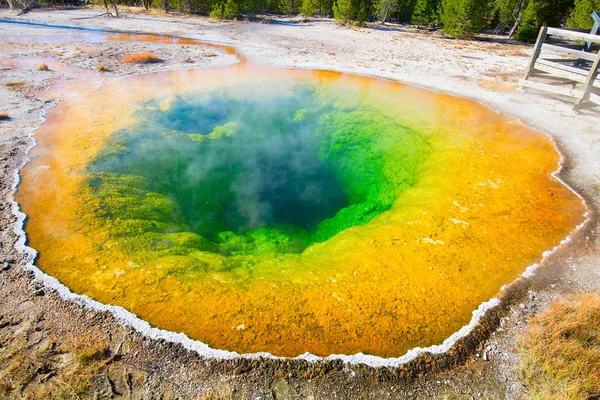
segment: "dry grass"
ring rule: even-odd
[[[43,63],[39,65],[37,69],[39,71],[48,71],[50,70],[47,64]]]
[[[498,92],[508,93],[509,92],[515,92],[517,87],[517,83],[507,82],[500,82],[493,80],[482,79],[478,79],[476,84],[480,87],[491,91]]]
[[[527,48],[520,47],[514,46],[509,46],[511,47],[507,47],[499,54],[502,56],[506,56],[525,57],[529,57],[529,52]]]
[[[6,113],[0,113],[0,121],[10,119],[10,116]]]
[[[498,67],[492,67],[487,69],[484,73],[485,75],[496,79],[497,80],[505,81],[506,82],[511,81],[516,83],[522,75],[522,71],[506,71],[505,69]]]
[[[7,87],[11,88],[12,87],[17,87],[21,86],[25,84],[25,82],[21,81],[9,81],[11,82],[6,82],[4,85]]]
[[[124,56],[121,60],[122,62],[127,63],[145,64],[150,63],[157,63],[163,61],[159,57],[151,53],[147,52],[141,52],[139,53],[135,53]]]
[[[100,72],[110,72],[110,69],[107,67],[101,64],[102,65],[98,65],[97,70]]]
[[[193,60],[189,57],[185,57],[187,58],[184,58],[183,62],[186,63],[193,63]]]
[[[586,293],[553,303],[548,310],[533,318],[527,332],[520,343],[521,371],[524,382],[530,391],[531,399],[590,399],[600,397],[600,293]]]
[[[166,12],[161,9],[157,8],[150,8],[149,10],[145,10],[143,7],[135,6],[128,6],[120,4],[118,6],[120,14],[129,14],[148,15],[162,17],[172,17],[172,11]],[[104,6],[98,6],[90,5],[89,8],[98,10],[105,11]],[[180,14],[179,17],[184,18],[188,18],[189,16],[185,14]]]
[[[29,82],[21,81],[12,81],[4,83],[4,86],[9,90],[15,92],[25,92],[29,90],[32,86],[33,85]]]
[[[464,75],[457,75],[453,77],[461,81],[467,81],[467,82],[472,80],[472,78],[468,76]]]

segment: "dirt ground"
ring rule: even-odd
[[[528,396],[519,376],[515,346],[530,317],[564,294],[600,290],[600,229],[595,215],[600,202],[600,110],[596,108],[574,113],[568,101],[516,89],[532,48],[494,36],[471,41],[449,39],[440,34],[395,25],[353,29],[339,26],[328,20],[267,19],[257,22],[212,22],[205,18],[169,16],[126,11],[120,19],[97,17],[99,10],[72,10],[35,11],[19,18],[14,11],[0,10],[0,18],[48,24],[174,35],[235,47],[240,54],[258,64],[286,67],[328,69],[395,80],[474,99],[516,117],[551,136],[564,156],[561,177],[587,199],[591,221],[537,269],[534,277],[514,283],[501,306],[488,318],[491,322],[461,344],[462,350],[443,357],[426,357],[400,368],[376,368],[333,361],[309,362],[298,360],[249,359],[215,360],[204,358],[178,344],[152,339],[119,322],[111,313],[94,310],[61,298],[56,291],[36,280],[33,273],[23,268],[26,257],[14,248],[19,239],[13,228],[17,219],[12,211],[12,187],[34,141],[30,136],[44,120],[45,112],[58,100],[49,97],[45,89],[55,84],[86,76],[101,85],[102,79],[167,69],[199,68],[237,63],[237,57],[217,49],[187,45],[144,42],[97,42],[77,32],[58,28],[0,23],[0,112],[11,116],[0,123],[0,253],[0,398],[310,398],[321,399],[344,398],[522,398]],[[147,50],[160,56],[165,62],[139,67],[118,62],[124,54]],[[38,64],[47,63],[51,71],[37,71]],[[107,67],[110,72],[97,72],[99,64]]]

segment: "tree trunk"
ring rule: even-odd
[[[191,1],[189,0],[185,0],[185,12],[187,13],[191,13]]]
[[[32,10],[33,9],[39,7],[39,4],[37,0],[33,0],[29,3],[26,2],[24,3],[25,7],[16,15],[20,16],[26,14]]]
[[[143,5],[146,11],[150,10],[149,9],[149,0],[142,0]]]
[[[163,11],[168,12],[168,0],[162,0]]]
[[[119,15],[117,4],[117,0],[112,0],[113,5],[115,12],[116,17],[117,17],[118,19]]]
[[[106,10],[106,14],[109,15],[110,15],[109,9],[108,6],[107,0],[103,0]]]
[[[9,7],[9,9],[13,10],[11,9],[13,9],[13,5],[12,0],[7,0]]]
[[[527,0],[521,0],[518,11],[517,18],[514,24],[509,33],[509,38],[512,38],[513,36],[516,32],[519,26],[525,9],[527,5]]]

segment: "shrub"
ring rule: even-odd
[[[573,399],[590,399],[600,395],[600,293],[588,293],[579,295],[551,304],[548,310],[533,318],[527,331],[519,345],[519,351],[521,358],[521,372],[524,382],[529,389],[532,398]]]
[[[10,119],[9,115],[6,113],[0,113],[0,121],[5,120],[6,120]]]
[[[49,71],[49,68],[47,64],[43,63],[39,65],[37,69],[39,71]]]
[[[444,32],[452,36],[459,37],[466,37],[480,32],[486,26],[490,11],[490,3],[486,0],[441,0],[441,6],[440,17]]]
[[[22,86],[26,83],[22,81],[9,81],[11,82],[6,82],[4,85],[7,87],[17,87]]]
[[[110,69],[102,64],[98,66],[97,69],[100,72],[110,72]]]
[[[593,20],[590,15],[594,11],[600,12],[600,0],[575,0],[575,8],[573,13],[570,19],[568,20],[567,25],[572,28],[585,28],[590,29],[593,25]]]
[[[139,53],[135,53],[124,56],[120,61],[127,63],[136,63],[138,64],[155,63],[163,61],[157,56],[151,53],[147,52],[141,52]]]

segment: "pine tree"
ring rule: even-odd
[[[303,0],[302,2],[301,9],[301,13],[306,17],[314,15],[316,12],[316,1],[314,0]]]
[[[361,2],[360,6],[359,6],[356,18],[360,26],[365,26],[368,17],[367,12],[367,5],[363,2]]]
[[[495,12],[496,26],[510,29],[514,24],[518,16],[519,11],[519,6],[521,6],[522,0],[495,0]]]
[[[394,11],[396,7],[396,0],[377,0],[375,3],[375,14],[378,20],[382,22],[382,23],[386,22],[391,15]]]
[[[438,10],[439,6],[439,0],[417,0],[411,18],[411,23],[415,25],[434,25],[439,23],[439,14]]]
[[[538,34],[541,26],[559,27],[563,24],[570,13],[573,5],[573,0],[530,0],[523,13],[521,21],[515,36],[518,40],[529,41],[534,41]]]
[[[229,19],[236,18],[239,14],[239,7],[235,0],[228,0],[225,2],[216,3],[209,15],[213,18],[222,19]]]
[[[568,21],[568,26],[574,28],[583,28],[590,29],[593,25],[593,20],[590,15],[594,11],[600,12],[600,0],[575,0],[575,7],[574,12],[571,17]]]
[[[515,38],[522,41],[532,41],[536,39],[540,28],[544,23],[543,12],[541,2],[537,0],[531,0],[523,12],[523,16],[518,29],[515,35]]]
[[[334,18],[343,22],[347,22],[351,21],[352,17],[351,12],[351,5],[350,0],[336,0],[333,6],[333,10]]]
[[[440,17],[444,32],[452,36],[459,37],[467,37],[479,32],[487,25],[487,21],[490,13],[490,3],[486,0],[441,0],[441,8]]]
[[[417,2],[417,0],[398,0],[397,4],[394,11],[394,17],[401,21],[406,22],[412,22],[412,15]]]
[[[225,4],[224,13],[224,17],[227,18],[236,18],[239,14],[239,7],[235,0],[228,0]]]
[[[317,14],[324,15],[329,15],[329,16],[333,15],[332,7],[333,5],[333,0],[316,0],[317,12]]]

